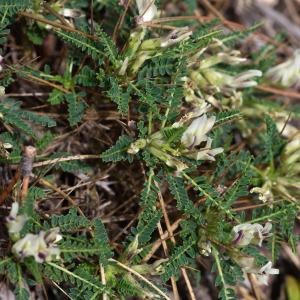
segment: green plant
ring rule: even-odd
[[[48,107],[46,112],[33,112],[34,102],[11,100],[3,93],[0,105],[0,157],[2,162],[9,164],[20,164],[21,175],[28,157],[21,153],[22,145],[29,140],[37,146],[39,152],[35,164],[30,166],[28,176],[34,178],[26,191],[26,176],[15,177],[17,185],[3,187],[0,204],[11,199],[20,201],[20,210],[14,204],[9,217],[5,219],[8,230],[6,238],[10,242],[1,258],[0,273],[14,286],[17,299],[29,299],[30,288],[37,284],[47,285],[72,299],[125,299],[130,296],[145,298],[170,299],[168,286],[164,285],[170,280],[176,298],[176,281],[182,278],[189,287],[191,280],[199,274],[198,257],[209,255],[214,263],[210,271],[214,276],[220,299],[236,299],[237,284],[247,273],[254,274],[263,283],[267,282],[267,275],[278,273],[259,252],[263,242],[267,242],[272,254],[270,260],[275,264],[281,242],[286,240],[294,250],[297,240],[292,229],[299,206],[299,136],[283,136],[278,126],[289,117],[298,118],[299,114],[291,112],[279,105],[270,105],[267,94],[255,89],[258,81],[267,82],[262,72],[268,69],[264,51],[254,60],[246,60],[235,48],[234,43],[256,30],[256,26],[245,31],[225,35],[217,19],[201,25],[195,22],[194,31],[189,26],[191,21],[180,21],[168,35],[148,23],[158,19],[155,1],[135,1],[125,13],[126,1],[117,2],[99,1],[94,6],[95,20],[88,22],[89,8],[80,1],[71,1],[63,8],[60,1],[39,7],[39,1],[30,7],[26,1],[5,0],[0,4],[1,30],[0,44],[8,43],[4,38],[11,25],[23,23],[25,32],[34,23],[38,29],[29,35],[31,41],[40,41],[53,36],[68,49],[64,58],[64,67],[58,71],[53,65],[35,65],[35,61],[8,63],[1,72],[1,85],[7,89],[14,87],[16,78],[45,85],[47,98],[42,98],[42,106]],[[143,184],[133,191],[136,210],[136,216],[130,224],[131,232],[121,232],[122,242],[116,243],[108,233],[98,213],[91,215],[87,207],[73,200],[72,189],[64,191],[58,187],[55,176],[62,174],[85,181],[99,170],[120,165],[140,171]],[[78,135],[80,145],[82,132],[93,126],[99,130],[108,130],[106,126],[97,122],[103,118],[103,111],[120,125],[101,147],[91,136],[86,144],[93,154],[60,152],[55,146],[63,138]],[[51,198],[49,189],[55,191],[71,206],[58,212],[43,211],[43,202]],[[100,187],[113,194],[108,184],[95,179]],[[102,26],[96,22],[104,9],[106,18]],[[82,163],[83,159],[96,159],[96,165]],[[187,1],[190,11],[194,9],[197,1]],[[11,191],[21,189],[26,200]],[[115,28],[111,19],[117,15],[120,19]],[[154,255],[161,245],[164,251]],[[80,14],[80,18],[68,17],[73,14]],[[121,168],[115,177],[122,176]],[[120,190],[115,198],[122,197]],[[53,148],[58,153],[50,154]]]

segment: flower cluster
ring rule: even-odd
[[[246,246],[250,244],[254,244],[259,246],[261,247],[264,239],[270,236],[270,232],[272,228],[272,224],[268,222],[267,222],[264,227],[260,224],[257,223],[253,224],[246,223],[237,225],[233,228],[232,232],[233,230],[234,237],[232,241],[233,244],[238,247],[242,247]]]
[[[20,239],[20,232],[29,218],[25,215],[18,215],[19,209],[19,205],[16,201],[12,204],[12,208],[9,215],[6,219],[6,224],[7,228],[12,240],[16,240],[12,248],[12,252],[21,259],[27,257],[34,257],[37,263],[41,263],[45,261],[50,261],[54,258],[58,259],[60,254],[60,250],[56,244],[62,237],[59,233],[59,228],[55,228],[48,231],[40,231],[39,234],[35,234],[27,233],[24,237]]]
[[[292,133],[287,135],[292,137],[289,142],[284,146],[281,157],[280,162],[274,169],[268,168],[261,172],[261,178],[263,182],[261,187],[256,187],[252,188],[250,192],[259,194],[259,199],[264,202],[269,204],[269,206],[272,206],[276,196],[277,199],[288,199],[292,201],[297,201],[297,196],[299,196],[300,184],[300,132],[295,128],[289,125],[287,133],[288,132]]]
[[[21,231],[25,224],[28,219],[26,215],[18,215],[19,208],[19,204],[16,202],[15,201],[12,205],[12,207],[10,213],[8,217],[6,217],[6,225],[8,229],[9,234],[12,236],[18,236],[20,231]]]
[[[250,273],[255,274],[256,277],[259,283],[264,285],[268,285],[269,275],[275,275],[279,274],[279,269],[273,268],[272,267],[272,262],[270,262],[270,261],[261,267],[260,267],[255,264],[255,261],[254,257],[241,255],[233,255],[232,257],[235,262],[240,265],[240,266],[245,273]]]
[[[55,228],[46,232],[44,231],[40,231],[39,234],[33,234],[29,233],[15,243],[12,248],[12,252],[21,259],[27,257],[34,257],[35,261],[39,263],[42,263],[46,261],[50,261],[54,258],[59,260],[60,250],[55,244],[63,238],[59,233],[59,228]]]
[[[124,60],[119,70],[119,75],[123,76],[127,71],[131,74],[136,74],[145,61],[150,59],[155,56],[159,55],[163,49],[172,46],[188,39],[192,35],[192,31],[187,27],[178,28],[170,32],[168,35],[160,37],[144,40],[147,30],[146,26],[142,25],[146,22],[152,21],[156,16],[158,11],[154,0],[136,0],[139,15],[135,18],[139,26],[130,33],[130,37],[126,51],[125,50]]]
[[[292,57],[286,61],[270,69],[266,72],[265,77],[273,83],[278,84],[284,87],[293,87],[297,88],[299,87],[300,77],[300,49],[297,49],[294,53]]]
[[[271,236],[270,232],[272,228],[272,224],[268,222],[263,226],[257,223],[253,224],[246,223],[237,225],[233,227],[232,232],[234,237],[233,238],[232,243],[235,247],[240,248],[245,247],[251,244],[261,247],[263,240]],[[251,273],[255,274],[257,278],[259,283],[264,284],[268,284],[268,275],[273,274],[279,274],[279,270],[272,268],[272,264],[273,263],[269,262],[265,265],[261,267],[257,266],[255,262],[255,258],[251,256],[244,255],[239,252],[234,252],[231,256],[236,263],[242,268],[245,273]]]
[[[230,101],[230,106],[236,106],[236,103],[242,103],[242,96],[239,90],[244,88],[256,86],[257,82],[253,78],[262,76],[262,72],[258,70],[248,70],[236,75],[231,75],[219,70],[217,67],[220,63],[231,65],[235,65],[243,63],[247,61],[244,57],[240,57],[240,51],[231,51],[224,46],[221,41],[215,39],[215,43],[209,49],[205,48],[195,55],[190,61],[188,67],[188,75],[182,78],[184,83],[185,91],[184,93],[186,101],[191,103],[195,106],[202,105],[202,101],[206,101],[217,107],[220,107],[221,102],[215,98],[215,94],[221,92],[223,93],[224,98],[221,103]],[[209,50],[215,51],[221,47],[222,48],[218,53],[205,57],[205,52]]]
[[[212,149],[212,139],[206,135],[211,131],[215,123],[215,116],[207,117],[206,112],[209,106],[205,106],[185,116],[179,121],[173,124],[172,128],[184,128],[186,123],[190,122],[190,124],[184,131],[181,137],[180,143],[177,148],[172,147],[167,141],[162,132],[160,131],[153,134],[146,139],[140,139],[131,144],[128,150],[128,153],[135,154],[141,149],[146,148],[155,156],[166,163],[166,165],[175,168],[179,171],[186,169],[188,165],[179,160],[179,156],[190,158],[197,160],[207,160],[214,161],[216,155],[224,152],[222,147]],[[195,119],[191,123],[190,121],[191,117]]]

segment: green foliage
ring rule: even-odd
[[[132,141],[130,137],[125,135],[121,135],[115,145],[110,148],[103,153],[100,156],[104,162],[111,162],[109,161],[116,162],[122,160],[127,160],[132,161],[132,156],[126,152],[131,142]]]
[[[99,50],[101,47],[98,42],[94,41],[87,37],[86,37],[82,34],[80,34],[76,32],[65,32],[57,30],[56,33],[60,38],[85,52],[89,55],[95,60],[99,61],[100,62],[103,58],[104,54],[103,51]]]
[[[36,136],[28,122],[29,121],[33,123],[39,124],[43,126],[52,127],[56,125],[56,122],[52,119],[45,115],[39,115],[35,113],[21,109],[21,102],[16,102],[10,99],[4,99],[0,104],[0,112],[3,116],[3,120],[4,122],[13,126],[24,132],[32,137],[36,138]]]
[[[109,240],[104,226],[100,219],[96,219],[94,222],[95,226],[95,235],[94,237],[95,245],[99,246],[100,249],[99,254],[99,262],[103,264],[103,265],[107,265],[108,261],[109,258],[112,257],[112,252],[109,246]]]
[[[263,154],[263,162],[267,163],[271,163],[271,165],[274,165],[274,161],[275,157],[277,157],[284,144],[284,142],[277,129],[276,124],[272,119],[270,116],[266,115],[265,118],[266,128],[267,126],[266,132],[263,136],[264,153]]]
[[[184,242],[183,240],[183,245],[177,246],[176,246],[172,252],[168,262],[164,264],[164,272],[161,276],[161,277],[163,281],[167,281],[171,276],[178,276],[180,271],[180,267],[187,266],[191,265],[196,255],[195,246],[195,241],[193,240],[185,240]]]
[[[52,280],[57,283],[66,282],[76,287],[80,295],[87,293],[87,292],[92,293],[93,297],[96,295],[100,295],[104,292],[109,292],[109,290],[104,287],[95,277],[88,273],[85,269],[78,268],[72,271],[56,264],[52,263],[47,263],[47,264],[42,272]]]
[[[110,85],[111,86],[107,93],[111,100],[117,104],[118,108],[118,109],[122,114],[126,115],[128,111],[129,105],[130,95],[130,91],[128,88],[125,92],[122,86],[121,88],[118,82],[115,78],[109,77]]]
[[[77,94],[71,93],[73,94],[69,94],[65,95],[66,100],[68,104],[68,112],[69,114],[68,119],[71,126],[73,126],[79,123],[81,120],[83,116],[85,109],[86,106],[84,102],[80,100],[80,99]]]
[[[29,217],[33,216],[34,214],[34,207],[36,200],[41,199],[43,199],[45,196],[44,190],[40,189],[42,188],[35,187],[33,187],[29,189],[29,191],[26,196],[24,204],[22,208],[23,212],[24,213]]]
[[[171,193],[172,193],[177,202],[177,206],[185,215],[193,217],[193,218],[199,222],[201,222],[201,215],[199,211],[195,206],[193,202],[190,200],[188,196],[185,188],[183,179],[178,177],[168,176],[167,179],[170,186]]]
[[[137,10],[135,0],[125,9],[126,1],[95,0],[91,8],[87,1],[79,0],[63,3],[49,3],[50,9],[38,0],[3,0],[0,4],[0,43],[4,60],[1,64],[0,92],[16,97],[17,101],[0,96],[0,125],[1,193],[7,205],[16,200],[21,204],[18,215],[25,214],[28,218],[20,232],[11,233],[8,212],[4,209],[3,253],[0,258],[0,274],[13,290],[17,299],[29,299],[28,286],[40,285],[62,297],[73,299],[101,299],[105,293],[109,299],[154,298],[154,294],[165,300],[170,289],[170,278],[178,279],[186,266],[193,286],[197,277],[210,275],[222,300],[237,299],[233,289],[244,279],[243,268],[233,254],[255,258],[254,272],[266,263],[265,253],[254,243],[239,248],[232,242],[234,226],[245,223],[262,225],[272,222],[272,236],[263,238],[273,262],[279,257],[281,244],[286,242],[295,251],[299,239],[293,230],[298,211],[300,148],[298,138],[289,135],[288,140],[294,148],[290,157],[283,156],[287,141],[277,129],[278,123],[291,119],[290,124],[297,124],[300,114],[296,105],[288,109],[280,102],[264,96],[268,94],[256,88],[243,88],[258,80],[264,84],[265,78],[253,78],[251,68],[267,72],[276,62],[276,50],[273,45],[265,45],[255,53],[243,53],[248,62],[240,64],[239,42],[259,26],[226,34],[219,19],[200,24],[197,19],[172,19],[163,26],[190,26],[191,33],[179,27],[169,35],[157,26],[136,25]],[[47,237],[47,230],[59,230],[59,241],[46,241],[37,251],[55,249],[61,254],[42,263],[33,255],[19,257],[13,245],[22,238]],[[33,144],[37,149],[36,163],[47,161],[44,166],[32,169],[36,177],[30,181],[28,191],[23,177],[19,178],[10,191],[10,184],[23,156],[22,150],[26,144]],[[206,254],[214,266],[203,274],[197,263]],[[217,117],[214,124],[198,124],[192,121],[204,115]],[[199,6],[196,0],[186,0],[184,14],[193,12]],[[67,194],[75,202],[57,199],[56,194]],[[154,1],[163,16],[166,3]],[[6,41],[9,34],[17,44],[17,50]],[[159,275],[164,282],[164,288],[152,279]],[[230,78],[244,72],[250,71],[232,83]],[[27,190],[26,197],[19,202],[20,190]],[[43,186],[42,176],[46,176],[51,185]],[[265,194],[271,199],[261,205],[260,201]],[[79,14],[75,17],[64,17],[65,12]],[[183,141],[186,136],[192,141],[190,147]],[[34,245],[27,243],[25,247],[32,251]],[[250,192],[253,187],[257,191],[263,194]],[[27,9],[29,14],[19,14]]]
[[[76,83],[85,87],[92,87],[96,86],[95,80],[96,76],[96,72],[86,65],[85,65],[75,77]]]
[[[89,226],[90,222],[86,217],[80,216],[77,215],[76,208],[72,208],[67,215],[63,215],[59,216],[57,215],[53,215],[51,219],[51,227],[59,227],[61,231],[68,231],[75,230],[79,228],[84,228],[88,226]]]
[[[118,50],[116,46],[112,40],[103,30],[100,26],[96,26],[96,34],[104,49],[105,56],[108,58],[115,68],[119,66],[118,55]]]
[[[4,17],[12,16],[20,11],[30,8],[32,4],[32,1],[28,0],[19,0],[21,1],[13,0],[2,0],[0,4],[0,14],[3,18]]]
[[[149,208],[145,210],[144,210],[142,214],[139,217],[139,222],[136,230],[133,230],[134,233],[138,234],[138,239],[140,246],[144,246],[148,242],[149,242],[155,229],[157,228],[157,225],[160,220],[162,216],[162,212],[160,211],[156,211],[150,208]]]

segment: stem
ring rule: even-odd
[[[152,283],[146,278],[134,270],[120,262],[112,258],[110,258],[109,261],[112,262],[116,263],[118,266],[124,269],[133,274],[140,279],[146,283],[154,289],[159,294],[167,300],[171,300],[169,297],[156,286]]]

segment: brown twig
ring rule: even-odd
[[[119,18],[117,23],[114,29],[113,35],[112,38],[115,43],[117,40],[117,35],[119,31],[122,26],[127,12],[132,0],[128,0],[125,5],[125,8],[123,13]]]
[[[39,180],[37,181],[41,184],[53,190],[59,194],[65,199],[74,207],[76,207],[80,215],[84,216],[84,214],[82,210],[80,208],[70,196],[54,185],[48,181],[42,178],[37,178],[39,177],[35,176],[34,177]]]
[[[170,237],[170,235],[168,231],[165,231],[161,237],[161,238],[157,240],[157,241],[153,243],[152,247],[148,254],[144,257],[143,261],[144,263],[150,260],[151,258],[161,245],[164,240]],[[176,230],[178,227],[180,223],[180,222],[184,220],[183,218],[180,218],[174,222],[171,226],[172,232]]]
[[[4,189],[0,196],[0,207],[3,204],[10,194],[13,189],[15,185],[18,181],[20,177],[20,172],[21,171],[17,170],[14,176],[11,180],[7,187]]]
[[[100,157],[100,155],[95,155],[91,154],[85,155],[79,155],[81,154],[67,157],[58,158],[41,162],[34,163],[33,166],[34,168],[39,167],[46,166],[50,164],[55,164],[60,162],[64,162],[68,161],[77,160],[96,159],[99,159]]]
[[[166,241],[162,239],[163,231],[160,221],[157,225],[160,236],[160,237],[162,240],[162,246],[166,257],[168,257],[169,253]],[[171,283],[173,291],[174,296],[174,300],[180,300],[180,296],[179,295],[177,286],[175,277],[173,276],[171,276]]]
[[[52,9],[50,5],[46,3],[43,4],[46,10],[53,15],[59,19],[62,24],[69,27],[69,26],[68,22],[64,19],[64,17],[58,13],[53,9]]]
[[[170,239],[174,246],[176,243],[176,241],[174,237],[172,228],[167,212],[162,194],[160,191],[160,188],[158,183],[156,181],[155,184],[158,189],[158,196],[161,208],[162,208],[162,210],[164,218],[168,233],[169,233]],[[186,268],[181,267],[181,272],[182,274],[188,290],[189,294],[191,300],[196,300],[196,298],[191,285],[188,275],[185,269]]]
[[[20,199],[21,203],[25,200],[27,194],[33,167],[33,162],[37,152],[35,147],[31,146],[26,146],[21,160],[20,169],[20,173],[23,179]]]
[[[35,20],[42,23],[50,25],[54,27],[62,29],[70,32],[74,32],[82,35],[93,40],[97,40],[97,37],[94,36],[68,26],[58,23],[54,21],[49,20],[27,12],[22,12],[18,15],[25,17]]]
[[[277,88],[264,85],[258,85],[254,88],[267,92],[268,92],[282,96],[293,98],[295,98],[300,99],[300,93],[293,91],[279,89]]]
[[[259,286],[258,286],[256,278],[254,274],[250,273],[247,274],[247,275],[253,291],[253,293],[255,296],[256,300],[262,300],[261,293]]]

